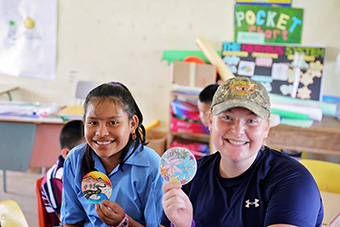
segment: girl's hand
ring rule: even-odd
[[[117,226],[121,221],[124,218],[125,214],[124,209],[118,204],[112,201],[107,200],[103,200],[101,204],[95,204],[95,208],[97,213],[99,217],[106,225],[111,226]]]
[[[191,226],[192,221],[193,217],[193,210],[192,205],[188,197],[181,189],[181,185],[177,183],[169,183],[164,184],[163,189],[164,195],[162,201],[164,211],[169,220],[177,227],[186,227]]]

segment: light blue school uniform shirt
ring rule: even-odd
[[[162,213],[162,204],[161,204],[163,193],[162,189],[164,182],[159,170],[159,164],[160,156],[153,150],[145,146],[141,152],[142,145],[140,145],[135,152],[123,165],[123,171],[117,166],[108,176],[112,184],[112,193],[109,199],[119,204],[124,210],[126,214],[141,224],[148,227],[159,226]],[[74,224],[80,221],[85,220],[84,226],[103,226],[107,227],[98,216],[95,210],[95,204],[86,199],[81,190],[81,183],[83,176],[81,172],[82,159],[86,148],[86,144],[82,144],[74,148],[68,155],[64,164],[63,189],[63,193],[61,213],[61,221],[68,224]],[[93,157],[95,169],[105,174],[106,172],[99,158],[93,150],[91,156]],[[125,157],[128,157],[131,153],[133,148],[131,148]]]

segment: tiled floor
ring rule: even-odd
[[[38,178],[42,176],[40,173],[35,173],[30,171],[26,172],[6,171],[6,176],[7,192],[5,193],[3,189],[3,170],[0,170],[0,201],[5,200],[13,200],[17,202],[21,208],[23,212],[30,227],[38,227],[38,220],[37,203],[35,191],[35,182]]]

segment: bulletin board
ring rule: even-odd
[[[234,29],[234,42],[246,42],[249,40],[259,39],[259,43],[281,43],[300,44],[303,24],[303,9],[297,8],[272,6],[254,5],[250,5],[236,4],[235,8]]]
[[[292,1],[293,0],[236,0],[236,3],[239,4],[245,4],[268,5],[277,5],[282,6],[291,7]]]
[[[314,47],[298,45],[271,45],[251,44],[232,42],[223,42],[222,51],[222,56],[223,60],[235,76],[247,76],[263,83],[266,87],[268,92],[288,96],[294,95],[294,98],[316,100],[321,100],[322,90],[321,92],[324,67],[325,47]],[[297,54],[303,57],[298,66],[295,63]]]

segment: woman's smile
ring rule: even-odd
[[[238,141],[230,139],[225,139],[230,143],[236,145],[244,145],[248,143],[247,141]]]

